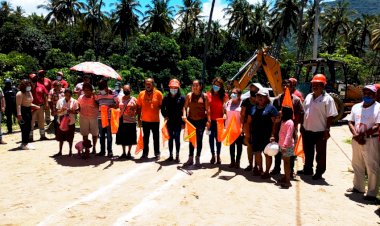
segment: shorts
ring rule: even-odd
[[[98,123],[98,119],[96,118],[92,119],[90,118],[80,117],[80,132],[82,136],[87,136],[90,134],[93,136],[98,136],[99,132]]]
[[[294,148],[292,147],[290,148],[286,148],[285,152],[283,153],[282,154],[283,157],[290,157],[294,156]],[[281,149],[280,147],[280,151],[281,153]]]

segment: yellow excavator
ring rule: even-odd
[[[276,97],[283,92],[282,83],[282,79],[279,61],[268,53],[268,48],[264,48],[261,50],[257,50],[254,54],[239,70],[230,80],[230,82],[233,82],[233,87],[243,90],[246,88],[252,78],[257,72],[261,66],[264,70],[265,74]]]

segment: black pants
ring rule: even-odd
[[[239,136],[235,141],[234,143],[230,145],[230,152],[231,162],[240,162],[242,151],[242,146],[244,138],[244,136]],[[235,145],[237,150],[236,159],[235,158]]]
[[[324,135],[324,132],[319,132],[305,131],[303,134],[303,146],[304,150],[305,158],[304,172],[312,174],[313,172],[313,164],[315,152],[316,152],[316,164],[317,162],[316,170],[316,174],[322,175],[326,170],[326,156],[327,140],[323,139]]]
[[[200,157],[202,149],[202,143],[203,135],[205,128],[207,120],[208,119],[197,120],[193,120],[189,118],[188,117],[188,121],[196,128],[196,135],[197,147],[197,151],[196,156],[199,157]],[[189,144],[189,156],[194,156],[194,147],[190,141]]]
[[[31,129],[31,124],[32,116],[31,107],[25,107],[21,106],[21,112],[22,120],[20,123],[21,132],[22,136],[22,144],[24,144],[24,145],[29,143],[29,136]]]
[[[5,111],[6,119],[7,130],[9,134],[10,133],[13,132],[12,126],[13,124],[13,117],[11,116],[17,117],[17,112],[16,107],[9,107],[7,106]]]
[[[169,144],[169,148],[170,156],[172,156],[173,152],[173,144],[175,141],[176,152],[177,156],[178,156],[180,149],[180,132],[181,134],[182,125],[180,124],[178,125],[169,125],[167,126],[170,138],[168,142]]]
[[[144,143],[143,156],[148,157],[149,151],[149,145],[150,131],[152,131],[153,135],[154,146],[154,150],[155,156],[159,156],[160,155],[159,140],[159,122],[144,122],[143,120],[142,124],[143,132],[143,139]]]
[[[281,170],[281,166],[282,154],[280,150],[276,156],[275,154],[275,165],[273,171],[277,171],[280,172]],[[290,169],[291,169],[290,173],[293,174],[294,170],[295,160],[296,160],[296,156],[291,156],[290,159]]]

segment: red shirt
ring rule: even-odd
[[[215,120],[218,118],[222,118],[223,116],[223,108],[224,100],[228,99],[228,95],[226,93],[223,100],[220,99],[219,94],[213,94],[212,96],[211,92],[207,92],[207,97],[209,102],[210,112],[210,116],[211,120]]]
[[[65,89],[69,87],[69,84],[67,83],[68,82],[62,79],[60,82],[61,83],[61,87]]]
[[[52,87],[52,85],[51,80],[45,77],[43,83],[43,84],[47,91],[48,89],[50,91]],[[40,83],[40,84],[42,83],[38,82],[36,83]]]
[[[296,90],[295,90],[293,94],[298,97],[300,98],[301,102],[302,104],[304,100],[302,93],[300,91]]]
[[[45,104],[45,98],[48,94],[48,92],[46,88],[41,84],[37,82],[35,87],[36,88],[32,89],[33,102],[32,103],[39,106]]]

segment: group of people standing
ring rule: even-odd
[[[71,155],[77,115],[80,121],[80,132],[83,137],[83,148],[87,150],[92,147],[92,154],[113,157],[111,122],[112,109],[119,109],[119,125],[116,135],[116,144],[122,146],[123,154],[118,158],[131,159],[131,146],[137,144],[137,127],[142,128],[144,146],[141,159],[148,159],[150,132],[153,136],[153,146],[155,158],[160,160],[160,112],[164,118],[169,135],[169,161],[180,162],[180,134],[187,121],[195,128],[196,146],[190,141],[188,159],[183,166],[200,165],[203,135],[206,130],[208,135],[211,154],[210,164],[221,164],[221,142],[218,136],[218,120],[223,119],[228,126],[233,118],[240,129],[240,134],[229,147],[231,160],[229,167],[239,169],[243,145],[247,146],[248,165],[244,170],[266,179],[281,172],[281,160],[284,160],[284,176],[276,183],[284,187],[291,187],[290,179],[294,176],[294,145],[302,135],[305,158],[304,168],[296,173],[312,176],[315,181],[321,179],[326,170],[326,157],[327,141],[330,136],[330,128],[337,113],[333,98],[324,91],[326,77],[319,73],[312,78],[312,92],[303,99],[302,94],[295,89],[297,81],[293,78],[282,80],[283,93],[276,97],[272,103],[269,98],[269,91],[252,83],[249,88],[249,97],[243,100],[241,89],[233,88],[230,94],[226,92],[222,78],[214,78],[210,91],[205,91],[202,83],[198,79],[192,82],[191,91],[184,96],[180,90],[181,84],[177,79],[173,79],[168,83],[169,91],[165,97],[155,86],[154,80],[150,78],[145,80],[145,90],[141,91],[136,99],[132,95],[133,91],[131,85],[118,83],[115,91],[108,88],[107,80],[102,79],[98,85],[98,92],[95,92],[88,76],[84,76],[84,81],[76,85],[74,93],[63,80],[63,73],[57,73],[57,79],[50,84],[45,77],[45,71],[40,70],[37,75],[31,74],[29,79],[22,80],[18,91],[6,80],[6,91],[15,97],[14,111],[7,111],[7,117],[16,114],[21,128],[22,136],[21,149],[32,149],[29,143],[33,138],[32,128],[37,120],[40,130],[40,140],[46,139],[44,128],[44,113],[49,110],[49,118],[53,117],[56,139],[59,143],[59,151],[55,156],[61,156],[64,141],[69,142],[69,155]],[[380,104],[374,99],[380,95],[374,85],[363,88],[363,102],[354,106],[349,121],[349,126],[353,136],[353,164],[355,173],[354,187],[348,190],[352,192],[364,192],[364,174],[366,169],[369,176],[369,189],[366,197],[373,197],[377,188],[377,177],[379,169],[379,146],[378,133],[380,121]],[[270,142],[278,142],[279,151],[275,158],[274,167],[271,171],[273,157],[264,153],[265,169],[263,162],[263,151]],[[95,151],[98,137],[100,141],[100,152]],[[287,91],[290,95],[291,103],[285,103]],[[5,101],[2,100],[1,111],[5,111]],[[73,99],[73,93],[78,94],[78,100]],[[317,164],[314,171],[314,158]],[[12,132],[11,127],[8,126],[8,132]],[[89,139],[91,133],[92,145]],[[1,93],[0,99],[5,96]]]

